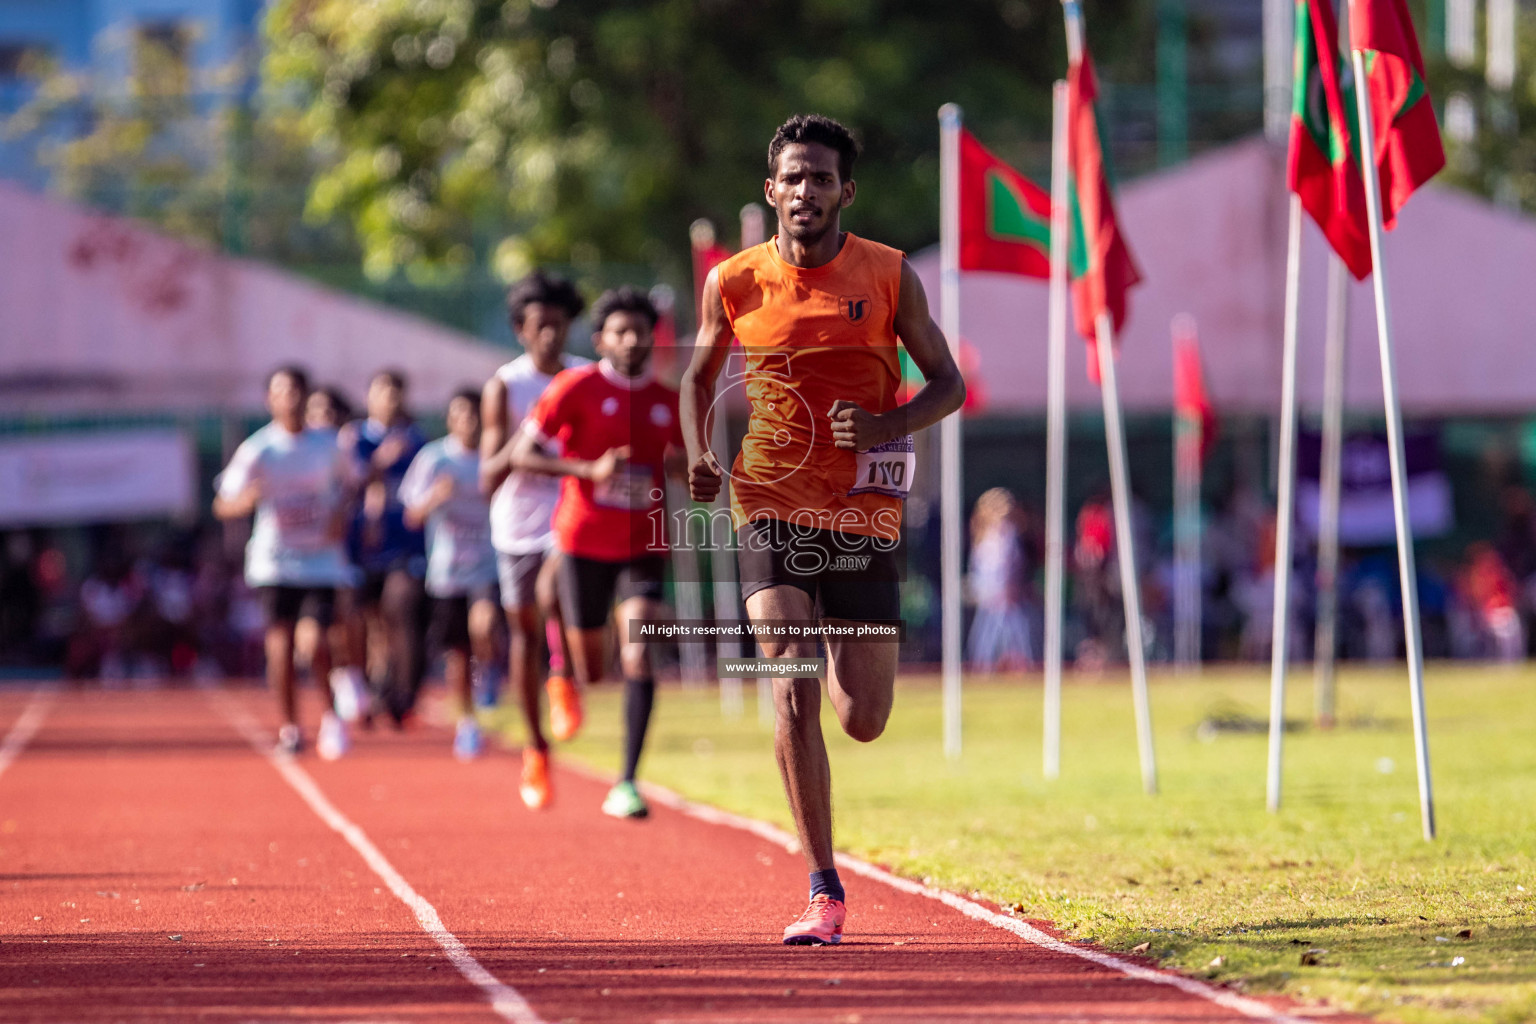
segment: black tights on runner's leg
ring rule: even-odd
[[[380,602],[381,615],[388,634],[389,674],[383,696],[389,713],[397,722],[402,720],[413,710],[425,670],[426,653],[424,640],[427,606],[422,582],[405,570],[397,569],[390,572],[386,578]]]
[[[622,779],[633,782],[642,751],[654,702],[655,686],[654,679],[648,678],[630,678],[626,680],[624,698],[624,710],[625,728]]]

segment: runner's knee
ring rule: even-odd
[[[471,639],[474,643],[481,644],[489,643],[493,640],[496,627],[495,622],[496,611],[493,603],[486,601],[473,603],[469,612],[468,626]]]
[[[515,637],[531,637],[539,633],[539,613],[536,607],[529,605],[522,605],[506,608],[506,616],[509,628]]]
[[[814,679],[780,679],[773,682],[773,692],[776,718],[781,723],[797,727],[819,722],[820,696],[820,682]]]
[[[649,662],[646,645],[642,643],[624,643],[620,649],[620,667],[626,679],[633,679],[642,678],[649,675]]]
[[[840,721],[846,734],[857,741],[867,743],[877,739],[883,732],[888,721],[890,707],[874,708],[867,705],[860,705],[850,708],[840,714]]]
[[[757,642],[762,658],[781,658],[814,659],[820,657],[820,652],[815,641],[798,640],[786,638],[765,638],[759,637]]]

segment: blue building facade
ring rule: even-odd
[[[0,121],[12,115],[30,99],[36,86],[29,73],[41,60],[78,74],[90,74],[97,95],[126,94],[143,46],[153,44],[184,66],[189,91],[201,105],[230,102],[254,88],[260,19],[266,0],[0,0]],[[36,138],[0,138],[0,176],[40,187],[45,173],[34,158]]]

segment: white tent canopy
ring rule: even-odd
[[[264,376],[276,365],[293,362],[308,367],[317,383],[335,383],[359,398],[370,374],[381,367],[397,367],[409,377],[411,405],[421,409],[441,408],[459,386],[480,386],[508,355],[452,330],[330,290],[254,262],[226,257],[155,233],[131,220],[98,215],[0,183],[0,407],[9,412],[79,413],[148,410],[255,410],[262,405]]]
[[[1279,410],[1284,288],[1286,193],[1284,152],[1256,139],[1233,145],[1124,187],[1119,201],[1123,225],[1145,281],[1131,293],[1118,373],[1122,402],[1131,409],[1162,410],[1172,405],[1171,320],[1186,311],[1196,318],[1211,400],[1221,410],[1273,413]],[[1397,364],[1404,412],[1415,415],[1522,413],[1536,408],[1536,373],[1529,369],[1536,327],[1536,222],[1453,189],[1431,185],[1412,199],[1385,240]],[[1046,283],[988,273],[966,273],[961,286],[961,333],[980,361],[970,375],[981,383],[990,410],[1043,411],[1046,400]],[[1303,406],[1318,407],[1322,396],[1326,262],[1329,249],[1310,220],[1304,230],[1298,385]],[[1351,286],[1346,397],[1349,407],[1366,413],[1383,407],[1370,281]],[[1101,400],[1086,375],[1084,348],[1075,346],[1069,356],[1068,401],[1073,408],[1098,409]],[[935,307],[939,300],[939,256],[936,248],[917,254],[912,260]]]

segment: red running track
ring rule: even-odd
[[[536,815],[516,801],[516,759],[499,751],[466,766],[451,759],[443,730],[361,735],[352,755],[334,764],[303,756],[285,770],[251,745],[251,732],[271,718],[264,694],[242,692],[59,693],[39,712],[31,692],[0,696],[0,885],[0,1020],[48,1022],[572,1022],[790,1022],[808,1024],[1016,1021],[1187,1022],[1296,1019],[1252,999],[1233,1009],[1202,994],[1127,976],[1122,970],[1034,944],[935,901],[864,878],[851,878],[849,936],[839,948],[783,947],[777,934],[803,901],[805,875],[801,860],[761,837],[657,806],[647,822],[614,821],[597,812],[605,786],[579,774],[557,772],[555,807]],[[374,868],[398,873],[396,888],[418,900],[414,912]],[[423,929],[436,912],[442,943]]]

